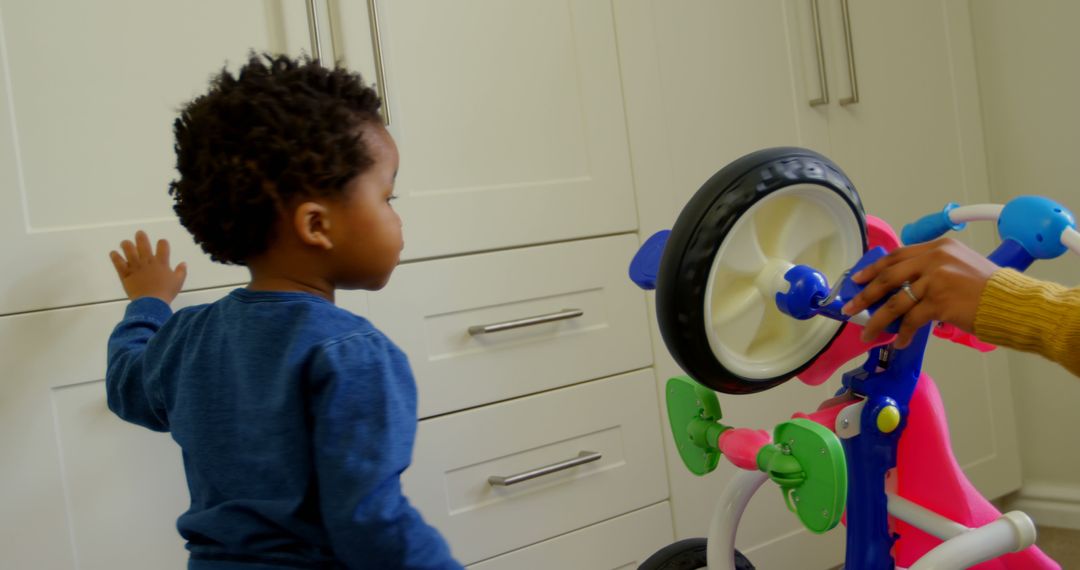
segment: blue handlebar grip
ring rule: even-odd
[[[655,290],[660,263],[666,243],[671,232],[670,230],[662,230],[649,237],[641,246],[631,261],[628,272],[631,280],[641,288],[645,290]]]
[[[949,212],[959,206],[955,203],[948,203],[942,211],[927,215],[914,222],[904,226],[901,233],[901,241],[906,245],[928,242],[941,236],[951,230],[956,231],[962,230],[967,224],[954,224],[949,217]]]

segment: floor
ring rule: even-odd
[[[1063,569],[1080,569],[1080,530],[1045,527],[1039,527],[1038,532],[1037,545],[1048,555],[1060,564]],[[840,570],[843,566],[839,566],[831,570]]]
[[[1037,545],[1045,551],[1048,555],[1059,563],[1063,569],[1080,568],[1080,530],[1045,527],[1040,527],[1038,531]]]

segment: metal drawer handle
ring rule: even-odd
[[[577,457],[564,461],[510,476],[492,476],[487,479],[491,486],[508,486],[516,484],[549,474],[565,470],[599,460],[602,456],[601,452],[580,451]]]
[[[391,118],[387,96],[387,90],[385,76],[384,63],[382,51],[381,32],[379,22],[376,0],[367,0],[373,52],[375,63],[376,87],[379,96],[382,103],[381,108],[384,124],[388,127],[391,123]]]
[[[856,74],[856,69],[852,31],[849,4],[848,0],[841,0],[843,22],[845,30],[845,39],[849,76],[849,80],[851,87],[851,96],[846,98],[841,98],[838,102],[842,106],[859,102],[858,84]]]
[[[578,309],[565,309],[559,312],[525,318],[497,323],[472,326],[468,328],[468,333],[473,336],[477,335],[498,332],[518,328],[581,317],[585,311]]]
[[[823,43],[820,13],[818,0],[810,0],[811,12],[814,25],[814,31],[816,51],[818,67],[818,75],[821,92],[821,97],[808,101],[811,107],[827,104],[829,100],[828,87],[826,73],[826,66]]]
[[[309,32],[309,36],[312,52],[311,57],[316,60],[322,61],[322,50],[319,26],[318,23],[318,13],[316,4],[316,0],[307,0],[307,16]]]

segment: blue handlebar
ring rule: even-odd
[[[1020,196],[1008,202],[1002,210],[998,224],[999,235],[1003,241],[1013,240],[1021,245],[1033,259],[1053,259],[1065,253],[1067,249],[1061,241],[1062,232],[1068,228],[1075,229],[1075,221],[1070,211],[1052,200],[1038,196]]]
[[[942,236],[949,231],[958,231],[963,229],[967,224],[954,224],[949,217],[949,212],[960,206],[956,203],[950,203],[940,212],[927,215],[912,223],[904,225],[901,232],[901,239],[904,245],[910,245],[927,242]]]

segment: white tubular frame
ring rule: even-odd
[[[1080,232],[1072,228],[1068,228],[1061,234],[1061,243],[1064,245],[1074,253],[1080,255]]]
[[[957,207],[947,213],[952,224],[957,224],[978,221],[994,221],[998,220],[1005,205],[988,203]]]
[[[707,560],[709,570],[735,570],[734,560],[735,538],[740,520],[751,498],[768,478],[766,474],[759,471],[740,470],[724,489],[718,503],[710,527],[707,543]]]
[[[909,570],[960,570],[998,557],[1007,553],[1021,551],[1033,545],[1036,539],[1036,529],[1031,519],[1024,513],[1017,511],[1007,513],[991,523],[975,529],[969,528],[895,495],[888,494],[888,510],[891,515],[943,540],[942,544],[932,550],[915,563]]]
[[[908,500],[893,494],[887,494],[887,509],[890,515],[907,523],[931,535],[943,540],[947,540],[968,532],[970,528],[946,518]]]

